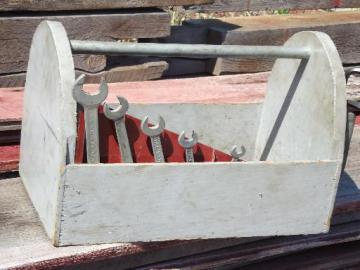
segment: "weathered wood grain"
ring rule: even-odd
[[[292,258],[291,254],[307,251],[311,255],[316,248],[327,247],[327,250],[333,246],[338,244],[345,243],[354,242],[354,248],[359,246],[360,234],[359,228],[360,222],[354,222],[352,223],[339,225],[332,228],[328,234],[313,235],[309,236],[281,237],[262,240],[256,242],[243,244],[192,256],[190,256],[162,263],[145,266],[138,270],[163,269],[186,269],[205,270],[228,269],[263,269],[348,269],[346,268],[313,268],[310,259],[315,257],[303,257],[303,263],[296,264],[294,262],[287,264],[285,263],[289,261],[286,256]],[[280,268],[276,264],[271,268],[272,264],[267,265],[266,260],[277,258]],[[262,262],[263,267],[256,268],[257,264]],[[308,265],[310,268],[304,268],[298,265]],[[359,261],[359,258],[353,259],[352,261]],[[338,262],[337,266],[342,265],[342,262]],[[318,254],[319,260],[322,255]],[[254,263],[254,267],[249,267]]]
[[[168,68],[168,64],[164,61],[160,61],[156,62],[150,62],[129,66],[116,67],[105,71],[94,74],[90,73],[85,73],[86,75],[85,83],[98,83],[101,81],[101,77],[105,79],[107,83],[125,82],[136,81],[143,81],[157,79],[161,78],[164,72]],[[80,74],[84,72],[76,72]]]
[[[353,8],[360,7],[360,2],[357,0],[339,0],[335,1],[331,0],[319,0],[321,1],[305,0],[301,1],[297,0],[278,1],[270,0],[264,0],[266,1],[258,0],[216,0],[213,4],[196,7],[197,11],[237,11],[254,10],[277,9],[320,9],[343,8]]]
[[[243,270],[259,270],[278,269],[276,270],[295,269],[309,270],[316,269],[360,269],[360,241],[355,241],[353,242],[341,243],[339,244],[312,249],[307,251],[293,254],[289,254],[279,257],[249,265],[240,268]],[[220,266],[225,267],[236,267],[238,263],[228,260],[224,260],[219,264],[214,264],[215,268]],[[191,268],[195,270],[200,268],[194,267]],[[206,268],[210,270],[212,268]]]
[[[57,13],[45,16],[40,15],[16,16],[4,16],[0,17],[0,73],[6,74],[26,71],[30,45],[32,37],[36,28],[41,21],[46,20],[61,21],[64,26],[70,39],[95,40],[115,40],[131,38],[149,38],[167,36],[170,31],[170,18],[168,14],[162,11],[156,10],[131,13],[116,11],[89,13],[84,12],[80,13],[69,13],[63,14]],[[107,61],[104,56],[75,56],[75,67],[90,72],[98,72],[103,70]]]
[[[360,63],[360,52],[357,47],[360,42],[360,13],[356,12],[338,12],[334,13],[321,13],[302,15],[241,17],[226,18],[219,20],[199,20],[185,22],[191,25],[208,25],[209,29],[208,36],[208,43],[212,44],[251,45],[282,45],[289,37],[298,32],[303,31],[319,31],[327,33],[333,40],[336,45],[344,64],[355,64]],[[213,61],[208,63],[208,69],[215,75],[231,73],[239,73],[259,72],[271,70],[274,61],[269,59],[259,60],[248,59],[224,58],[218,58],[215,62]]]
[[[127,66],[116,67],[110,69],[95,73],[91,73],[80,70],[75,71],[77,75],[82,74],[86,74],[85,83],[99,83],[102,77],[109,83],[132,81],[143,81],[157,79],[161,78],[169,66],[167,62],[163,61],[158,61],[156,62],[149,62]],[[0,75],[0,87],[4,88],[13,87],[21,87],[25,85],[26,74],[24,71],[19,73],[12,74],[6,75]]]
[[[181,6],[203,4],[207,3],[211,3],[215,0],[129,0],[108,0],[104,1],[98,0],[74,0],[76,1],[68,0],[3,0],[1,3],[0,10],[5,11],[22,11],[26,10],[39,11],[70,10],[91,10],[127,8],[152,7],[163,6]]]

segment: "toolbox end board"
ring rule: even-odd
[[[61,24],[57,22],[44,21],[38,27],[33,38],[24,93],[24,103],[22,125],[19,168],[20,176],[49,237],[53,240],[56,234],[58,203],[61,198],[59,191],[60,181],[67,161],[75,150],[76,124],[76,104],[69,90],[73,87],[75,79],[73,60],[70,47],[65,30]]]

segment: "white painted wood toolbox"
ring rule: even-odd
[[[148,114],[152,120],[157,114],[165,117],[167,134],[178,134],[183,130],[196,129],[201,144],[216,151],[222,158],[191,163],[171,161],[165,154],[166,163],[143,162],[138,154],[134,153],[135,163],[106,163],[92,164],[76,161],[79,146],[77,106],[72,94],[75,81],[75,76],[72,53],[95,53],[86,43],[69,40],[61,23],[45,21],[40,24],[33,38],[26,81],[22,128],[20,172],[21,178],[51,241],[58,246],[121,242],[140,242],[185,239],[241,237],[322,233],[328,231],[343,158],[346,118],[345,81],[343,68],[335,46],[326,34],[318,32],[301,32],[290,38],[284,46],[267,48],[256,47],[256,53],[251,56],[252,47],[238,46],[239,50],[229,50],[236,46],[209,46],[209,50],[217,50],[215,57],[224,49],[241,56],[279,58],[274,65],[268,84],[266,97],[264,103],[246,103],[237,98],[243,94],[243,88],[230,94],[234,96],[225,101],[215,94],[198,92],[186,97],[175,96],[167,102],[137,102],[135,98],[127,97],[130,103],[127,118],[138,121]],[[231,162],[227,157],[232,145],[244,145],[246,151],[243,162]],[[115,52],[129,45],[118,43],[108,43],[107,51]],[[208,102],[198,102],[202,95],[209,95]],[[191,54],[185,45],[182,54]],[[172,47],[164,44],[164,52]],[[110,88],[108,101],[112,102]],[[270,55],[264,52],[270,49]]]

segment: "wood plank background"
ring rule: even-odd
[[[353,8],[360,7],[360,0],[321,0],[317,1],[311,0],[288,0],[284,1],[264,0],[216,0],[213,4],[209,5],[199,6],[193,9],[200,11],[240,11],[253,10],[278,9],[282,8],[283,9],[320,9],[343,8]]]
[[[0,11],[21,11],[26,10],[39,11],[70,10],[85,10],[106,9],[129,8],[149,7],[166,6],[179,6],[194,5],[207,3],[211,3],[215,0],[140,0],[142,1],[136,0],[79,0],[30,0],[1,0]]]
[[[360,53],[359,49],[360,39],[360,13],[356,11],[352,12],[327,12],[296,15],[240,17],[233,17],[217,19],[197,20],[193,20],[185,21],[183,26],[172,27],[171,36],[163,38],[157,39],[161,42],[170,43],[174,42],[187,43],[219,44],[240,45],[282,45],[294,34],[301,31],[321,31],[327,33],[333,40],[340,54],[343,63],[347,65],[354,65],[360,63]],[[183,59],[172,59],[169,68],[169,74],[176,75],[195,73],[209,73],[215,75],[234,73],[242,73],[270,71],[274,62],[272,59],[220,58],[214,60],[203,60],[204,64],[202,65],[195,63],[193,59],[181,58]]]
[[[62,21],[70,39],[94,40],[100,40],[107,41],[132,38],[145,38],[167,36],[170,32],[170,16],[165,12],[158,10],[151,10],[146,12],[139,12],[130,14],[117,11],[79,14],[59,14],[52,16],[43,16],[39,15],[25,16],[5,16],[0,18],[0,72],[5,74],[22,72],[26,71],[29,51],[33,34],[39,23],[44,20]],[[88,55],[84,56],[78,56],[74,59],[76,68],[89,72],[98,72],[104,69],[107,59],[103,56],[95,56]]]
[[[250,20],[246,18],[236,18],[223,21],[233,25],[238,25],[237,29],[228,31],[223,28],[216,28],[213,36],[219,36],[223,38],[222,44],[231,44],[252,45],[256,44],[267,45],[282,45],[293,35],[298,32],[305,31],[319,31],[327,33],[332,39],[336,46],[342,60],[343,64],[355,64],[360,63],[360,52],[359,48],[360,40],[360,12],[338,12],[334,13],[326,13],[302,15],[282,16],[263,16],[255,17]],[[225,58],[218,58],[213,68],[213,74],[219,75],[223,73],[244,72],[258,72],[271,70],[274,60],[266,59],[262,60]]]

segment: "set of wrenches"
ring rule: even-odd
[[[108,94],[108,85],[103,79],[100,84],[98,93],[87,93],[83,91],[83,86],[86,75],[80,75],[77,79],[73,91],[73,96],[76,102],[82,106],[84,111],[87,158],[87,162],[93,164],[100,163],[99,139],[98,108],[105,100]],[[104,115],[109,119],[113,121],[115,126],[117,139],[122,160],[125,163],[133,163],[133,159],[125,123],[125,116],[129,108],[129,103],[124,97],[118,96],[119,105],[116,107],[112,107],[108,104],[104,102]],[[156,125],[149,126],[149,118],[147,115],[141,122],[141,131],[150,138],[155,162],[164,164],[165,160],[161,140],[161,135],[165,128],[165,120],[160,116]],[[186,137],[184,130],[178,137],[178,144],[184,148],[186,162],[195,162],[193,148],[198,142],[198,136],[196,132],[192,131],[191,137]],[[240,161],[246,150],[242,147],[240,152],[235,145],[231,151],[232,161]]]

